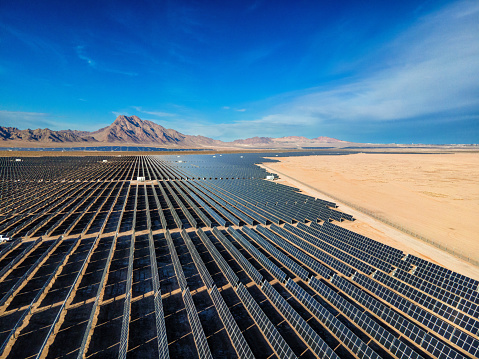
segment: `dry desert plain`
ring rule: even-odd
[[[324,194],[329,195],[347,212],[353,214],[358,220],[351,223],[343,222],[342,226],[410,253],[432,261],[469,276],[479,279],[479,268],[450,255],[450,251],[475,261],[479,261],[479,152],[450,152],[446,153],[361,153],[338,156],[322,155],[316,156],[273,158],[281,162],[264,164],[263,166],[278,173],[283,181],[299,188],[310,195],[325,198]],[[363,214],[365,212],[381,218],[414,233],[436,243],[435,247],[422,241],[418,240]],[[437,245],[447,248],[447,252],[437,249]],[[350,210],[360,208],[361,212]]]

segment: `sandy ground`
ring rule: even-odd
[[[279,163],[267,163],[263,166],[277,172],[282,179],[315,197],[326,198],[328,194],[332,196],[333,201],[341,205],[339,209],[351,214],[359,220],[351,223],[343,222],[342,226],[410,253],[427,259],[479,280],[479,268],[450,254],[451,251],[479,262],[479,153],[419,154],[390,154],[362,153],[342,156],[274,157]],[[405,234],[404,230],[413,232],[434,242],[448,251],[441,250],[427,243]],[[403,228],[403,232],[363,214],[366,212],[378,216]],[[352,208],[360,208],[360,212]]]

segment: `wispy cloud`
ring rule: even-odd
[[[383,51],[376,55],[383,66],[337,85],[320,87],[280,95],[275,98],[265,100],[263,104],[250,104],[252,108],[263,108],[262,112],[249,111],[247,116],[230,122],[216,123],[205,121],[188,125],[188,132],[226,140],[256,136],[269,136],[274,137],[296,134],[328,135],[342,131],[345,137],[354,140],[355,134],[349,132],[364,128],[377,130],[392,122],[396,127],[398,122],[405,121],[410,126],[415,123],[421,124],[422,128],[446,121],[461,121],[479,116],[479,30],[479,4],[470,0],[450,5],[437,12],[421,18],[402,34],[384,46]],[[225,106],[221,109],[242,112],[246,109]]]
[[[454,116],[473,112],[477,113],[479,109],[479,33],[479,3],[468,1],[452,5],[437,13],[427,16],[387,46],[386,50],[389,54],[385,62],[390,64],[387,67],[351,82],[326,89],[319,88],[313,89],[271,109],[271,110],[282,115],[267,115],[262,120],[266,122],[270,119],[280,116],[305,122],[312,126],[331,121],[381,121],[410,119],[449,113]]]
[[[176,116],[176,114],[160,111],[150,111],[142,109],[142,107],[138,106],[133,106],[133,108],[137,111],[141,113],[150,115],[158,117],[171,117]]]
[[[265,116],[261,118],[253,120],[238,120],[231,123],[210,123],[204,122],[200,124],[195,123],[189,126],[189,132],[227,141],[243,138],[258,136],[280,137],[288,135],[299,135],[304,132],[304,128],[309,127],[314,120],[313,118],[305,117],[298,118],[294,115],[280,114],[274,114]]]
[[[8,25],[4,23],[0,23],[0,29],[11,35],[28,47],[28,48],[36,53],[49,54],[55,55],[53,58],[60,62],[62,64],[66,63],[65,55],[62,50],[58,44],[50,40],[36,35],[32,33],[28,33],[21,30],[13,26]]]
[[[80,45],[79,45],[75,47],[77,55],[81,60],[84,60],[88,65],[94,69],[98,69],[97,68],[96,62],[89,57],[85,54],[85,47]]]
[[[112,111],[110,112],[116,116],[116,117],[124,115],[125,116],[131,116],[132,114],[130,112],[126,111]]]
[[[75,48],[76,53],[79,59],[83,60],[87,63],[89,67],[98,71],[111,73],[124,75],[129,76],[137,76],[138,74],[139,73],[128,71],[126,71],[109,67],[110,66],[100,65],[94,60],[86,53],[85,46],[81,45],[77,45]]]
[[[53,130],[61,130],[72,124],[66,123],[64,118],[47,113],[37,112],[11,111],[5,110],[0,110],[0,122],[3,127],[15,127],[22,130],[28,128],[32,129],[41,128],[49,128]]]
[[[217,125],[214,131],[220,138],[227,139],[259,135],[268,136],[291,134],[298,131],[322,134],[324,129],[343,126],[343,133],[347,133],[349,124],[368,124],[403,121],[412,121],[434,123],[431,119],[442,121],[447,117],[449,121],[461,121],[473,115],[479,116],[479,29],[479,3],[472,1],[465,1],[450,5],[437,12],[420,19],[401,35],[384,46],[384,50],[377,55],[376,62],[384,64],[381,68],[363,74],[337,85],[320,87],[281,95],[276,98],[264,100],[263,114],[250,121],[241,119],[234,122]]]
[[[243,112],[248,111],[244,108],[232,108],[229,106],[223,106],[222,109],[225,110],[232,110],[238,112]]]

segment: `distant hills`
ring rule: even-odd
[[[304,146],[305,145],[312,146],[316,145],[329,144],[345,144],[350,142],[348,142],[328,137],[323,137],[323,136],[311,139],[301,136],[288,136],[286,137],[277,138],[263,137],[256,137],[245,139],[239,139],[232,142],[232,144],[240,145],[245,146],[271,145],[273,146],[277,145],[292,144]]]
[[[119,115],[111,125],[92,132],[71,130],[53,131],[49,129],[22,130],[12,127],[0,127],[0,144],[16,146],[35,145],[45,144],[50,145],[93,146],[114,144],[119,145],[152,145],[170,147],[199,148],[205,147],[212,148],[223,147],[246,148],[291,148],[307,146],[316,146],[321,147],[327,145],[334,147],[342,147],[349,142],[327,137],[319,137],[311,139],[299,136],[292,136],[279,138],[261,137],[256,137],[245,139],[240,139],[230,142],[225,142],[202,136],[185,135],[173,129],[167,129],[162,126],[147,120],[143,120],[136,116],[129,116]]]
[[[40,143],[58,143],[79,142],[83,143],[88,142],[98,142],[94,137],[90,136],[88,132],[69,130],[53,131],[47,128],[45,129],[38,129],[32,130],[30,129],[22,130],[12,127],[4,127],[0,126],[0,140],[9,141],[42,142]]]

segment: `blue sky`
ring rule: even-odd
[[[366,3],[355,1],[79,1],[0,1],[0,125],[28,128],[95,130],[111,123],[118,114],[135,115],[187,134],[199,134],[223,140],[261,136],[277,137],[295,135],[310,137],[328,136],[350,141],[380,143],[479,143],[479,1],[371,1]]]

